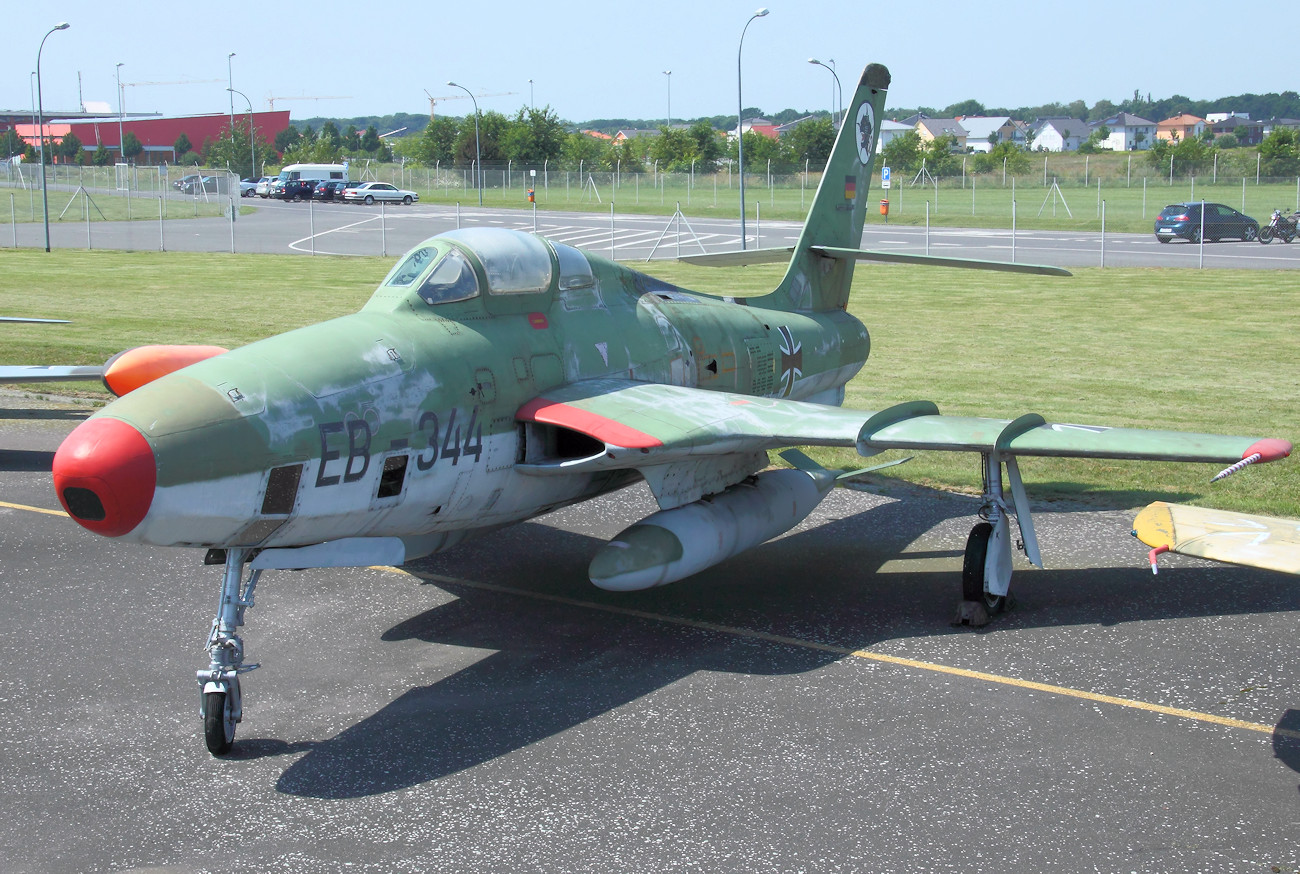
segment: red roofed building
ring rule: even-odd
[[[133,132],[145,149],[135,160],[141,164],[171,163],[175,160],[174,143],[183,132],[197,152],[206,141],[226,135],[231,120],[228,113],[169,118],[135,118],[122,120],[122,132]],[[117,118],[104,118],[94,121],[80,121],[68,123],[45,123],[45,134],[57,141],[70,132],[76,135],[88,152],[93,152],[101,145],[114,152],[120,151],[119,126]],[[258,138],[273,143],[277,135],[290,126],[289,111],[253,112],[253,125]],[[29,124],[14,124],[14,131],[31,145],[37,144],[37,126]],[[247,124],[248,113],[236,113],[236,124]]]

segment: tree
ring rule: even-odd
[[[414,143],[406,147],[406,152],[413,160],[430,167],[437,165],[450,164],[454,159],[454,151],[460,127],[455,120],[447,117],[439,117],[430,121],[418,138],[408,138],[407,142],[414,139]]]
[[[1081,143],[1077,151],[1086,154],[1096,153],[1103,150],[1102,143],[1110,137],[1111,131],[1107,126],[1103,125],[1093,131],[1086,140]]]
[[[254,151],[259,163],[268,159],[271,153],[271,146],[264,136],[257,135],[255,143],[250,144],[248,121],[237,117],[233,131],[227,127],[216,140],[210,139],[203,144],[203,158],[205,165],[213,167],[226,167],[243,178],[256,178],[259,174],[254,163]]]
[[[881,153],[882,166],[890,166],[890,170],[909,175],[920,170],[922,158],[922,143],[919,133],[914,129],[893,138],[884,147]]]
[[[114,160],[114,153],[100,143],[91,157],[92,165],[101,167],[111,165]]]
[[[1028,155],[1020,148],[1010,141],[998,142],[988,153],[977,153],[972,158],[971,165],[974,173],[1001,173],[1005,165],[1007,173],[1014,175],[1028,173],[1030,163]]]
[[[12,129],[0,134],[0,155],[7,159],[24,152],[26,145],[22,138]]]
[[[1276,127],[1259,145],[1260,168],[1263,175],[1276,177],[1300,175],[1300,147],[1297,143],[1296,132],[1288,128]]]
[[[984,116],[986,113],[985,106],[978,101],[973,99],[969,99],[951,105],[944,109],[942,113],[944,117],[951,118],[962,116]]]
[[[521,108],[511,120],[505,133],[502,145],[506,157],[518,163],[540,165],[559,158],[564,148],[565,136],[564,126],[549,105],[540,109],[529,107]]]
[[[575,169],[590,166],[599,161],[606,147],[607,141],[581,132],[575,132],[567,135],[562,153],[562,158],[567,165]]]
[[[58,154],[67,161],[76,164],[81,164],[83,155],[83,147],[82,143],[75,133],[70,132],[66,133],[57,147]]]
[[[186,134],[183,132],[178,135],[173,145],[176,161],[181,161],[188,152],[192,151],[193,146],[190,140]]]
[[[807,161],[810,167],[819,169],[824,167],[835,141],[836,132],[829,119],[812,119],[796,125],[784,135],[783,139],[790,154],[798,161]]]
[[[276,151],[282,154],[287,151],[295,145],[302,139],[302,135],[295,126],[291,125],[289,127],[277,133],[275,138],[274,145]]]
[[[369,125],[362,136],[359,140],[360,149],[372,155],[380,150],[382,143],[377,128],[373,125]]]
[[[143,145],[133,131],[127,131],[123,137],[122,150],[122,156],[129,160],[133,159],[140,155],[144,150]]]
[[[342,137],[333,121],[326,121],[316,135],[316,140],[327,144],[331,150],[337,150],[340,146],[342,142]]]
[[[359,133],[354,125],[349,124],[342,134],[341,141],[341,148],[345,151],[351,153],[356,153],[361,151],[362,147]]]

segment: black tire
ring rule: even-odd
[[[414,199],[409,195],[404,196],[402,201],[404,205],[411,205]]]
[[[373,205],[376,199],[371,195],[366,195],[364,199],[365,205]]]
[[[1247,242],[1256,240],[1258,236],[1258,229],[1253,226],[1246,226],[1242,239]]]
[[[1296,231],[1288,231],[1283,237],[1284,241],[1289,244],[1295,240],[1296,236]]]
[[[232,746],[235,734],[235,722],[227,712],[227,692],[207,692],[205,696],[204,731],[206,747],[212,755],[219,756],[228,753]]]
[[[1189,237],[1189,242],[1193,244],[1199,244],[1201,241],[1201,232],[1199,227],[1193,228]]]
[[[1262,244],[1269,244],[1273,238],[1273,230],[1271,226],[1265,226],[1260,229],[1258,236],[1258,241]]]
[[[1005,608],[1007,596],[995,596],[985,590],[984,573],[989,541],[992,533],[992,525],[987,522],[980,522],[973,527],[968,538],[964,554],[962,573],[962,592],[963,600],[983,603],[990,616],[999,613]]]

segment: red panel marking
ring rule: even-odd
[[[1257,453],[1261,456],[1260,461],[1265,462],[1275,461],[1288,457],[1292,450],[1292,444],[1288,441],[1277,438],[1263,438],[1244,451],[1242,457],[1245,458]]]
[[[57,450],[52,467],[54,485],[61,504],[78,523],[96,533],[110,537],[121,536],[131,531],[143,520],[151,505],[156,483],[156,465],[152,450],[144,436],[135,427],[121,420],[104,417],[92,417],[73,430]],[[104,512],[102,519],[83,519],[76,516],[65,497],[65,490],[70,488],[85,489],[97,496]]]
[[[552,402],[542,397],[526,403],[516,414],[516,419],[560,426],[586,434],[604,442],[617,446],[636,449],[660,447],[663,441],[604,416],[561,403]]]
[[[734,400],[729,403],[732,405],[747,405],[753,402],[747,400],[741,399],[739,400]]]
[[[535,329],[546,329],[548,326],[548,321],[545,313],[536,312],[528,314],[528,320],[530,325]]]

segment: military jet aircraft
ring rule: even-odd
[[[360,312],[229,351],[148,381],[88,418],[67,437],[52,462],[55,490],[70,516],[93,532],[131,542],[205,548],[210,562],[224,564],[219,609],[208,636],[209,666],[198,672],[205,741],[213,755],[228,752],[243,714],[240,676],[251,669],[239,633],[261,572],[272,569],[401,564],[470,538],[644,479],[661,508],[598,550],[589,567],[595,585],[622,592],[672,583],[793,528],[819,504],[839,478],[796,453],[788,455],[796,469],[768,470],[768,450],[804,445],[853,446],[865,457],[891,448],[961,450],[977,454],[985,482],[982,517],[967,541],[962,582],[967,599],[995,612],[1009,591],[1013,551],[1008,516],[1014,507],[1027,557],[1041,564],[1016,460],[1021,454],[1176,460],[1242,465],[1288,456],[1287,441],[1054,424],[1032,414],[1009,420],[942,416],[932,403],[918,400],[877,411],[842,409],[846,383],[863,367],[871,344],[864,324],[845,311],[856,260],[888,257],[860,250],[877,130],[891,76],[882,65],[869,65],[862,74],[785,277],[770,295],[738,300],[691,292],[569,246],[507,229],[464,228],[428,239],[399,260]],[[1057,269],[985,264],[969,265],[1055,274]]]

